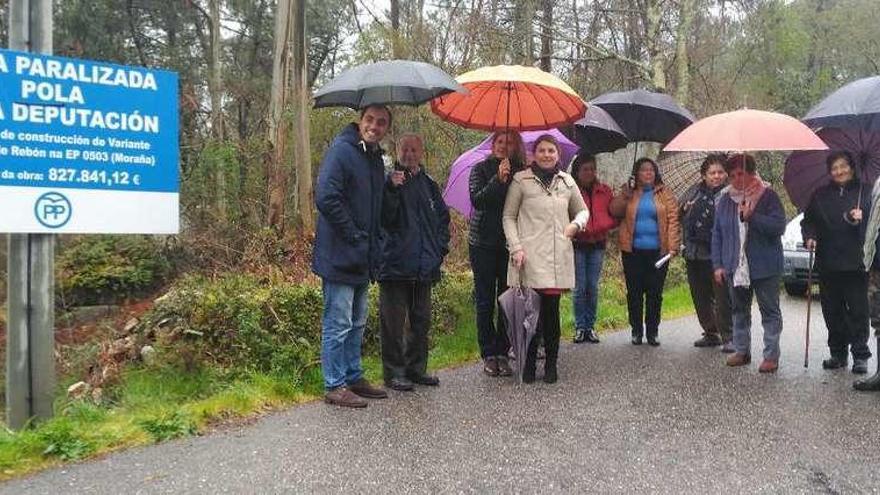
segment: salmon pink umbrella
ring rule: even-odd
[[[737,152],[760,151],[826,150],[826,144],[808,127],[793,117],[778,113],[747,109],[719,114],[699,120],[679,133],[663,150],[670,151],[726,151]]]
[[[457,76],[456,81],[469,90],[470,94],[452,93],[435,98],[431,103],[432,111],[443,119],[467,128],[492,131],[509,129],[519,131],[550,129],[570,124],[584,116],[586,105],[573,89],[557,77],[534,67],[518,66],[495,66],[482,68]]]

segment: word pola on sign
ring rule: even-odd
[[[178,113],[178,76],[172,72],[4,50],[0,50],[0,212],[0,233],[127,233],[170,234],[179,232]]]

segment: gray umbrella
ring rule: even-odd
[[[506,320],[508,336],[515,361],[514,373],[520,384],[522,381],[528,347],[537,330],[538,319],[540,312],[540,296],[534,289],[519,286],[509,288],[498,298],[501,308]]]
[[[566,135],[570,137],[580,146],[583,151],[593,154],[612,152],[618,149],[626,147],[629,139],[617,123],[607,112],[597,105],[589,105],[583,118],[577,121],[570,127],[563,130]]]
[[[404,105],[417,106],[438,96],[453,92],[467,93],[466,89],[440,68],[427,63],[404,60],[392,60],[379,62],[358,66],[347,70],[320,88],[314,95],[314,107],[346,107],[358,110],[373,105]]]
[[[855,128],[870,132],[880,132],[880,76],[875,76],[854,81],[842,87],[828,96],[811,109],[802,121],[814,129],[820,127]]]

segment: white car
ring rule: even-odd
[[[793,296],[806,296],[809,265],[809,253],[803,243],[800,225],[804,214],[800,213],[787,224],[785,232],[782,237],[784,259],[783,282],[786,292]],[[814,273],[813,285],[817,285],[816,274]]]

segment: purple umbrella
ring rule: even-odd
[[[783,180],[790,198],[801,212],[805,209],[814,191],[830,180],[825,161],[830,151],[848,151],[854,157],[857,173],[865,188],[866,193],[870,194],[872,184],[880,175],[880,133],[871,133],[856,129],[823,128],[816,133],[829,147],[828,151],[800,151],[792,153],[786,161]]]
[[[491,134],[485,140],[478,145],[457,158],[451,167],[449,176],[443,196],[446,204],[470,219],[472,209],[469,192],[469,180],[470,172],[474,165],[488,157],[491,153]],[[553,129],[540,131],[526,131],[521,133],[527,152],[527,161],[531,163],[531,147],[535,140],[542,135],[549,134],[555,137],[559,143],[562,153],[559,161],[566,167],[578,150],[578,146],[565,137],[560,131]]]

